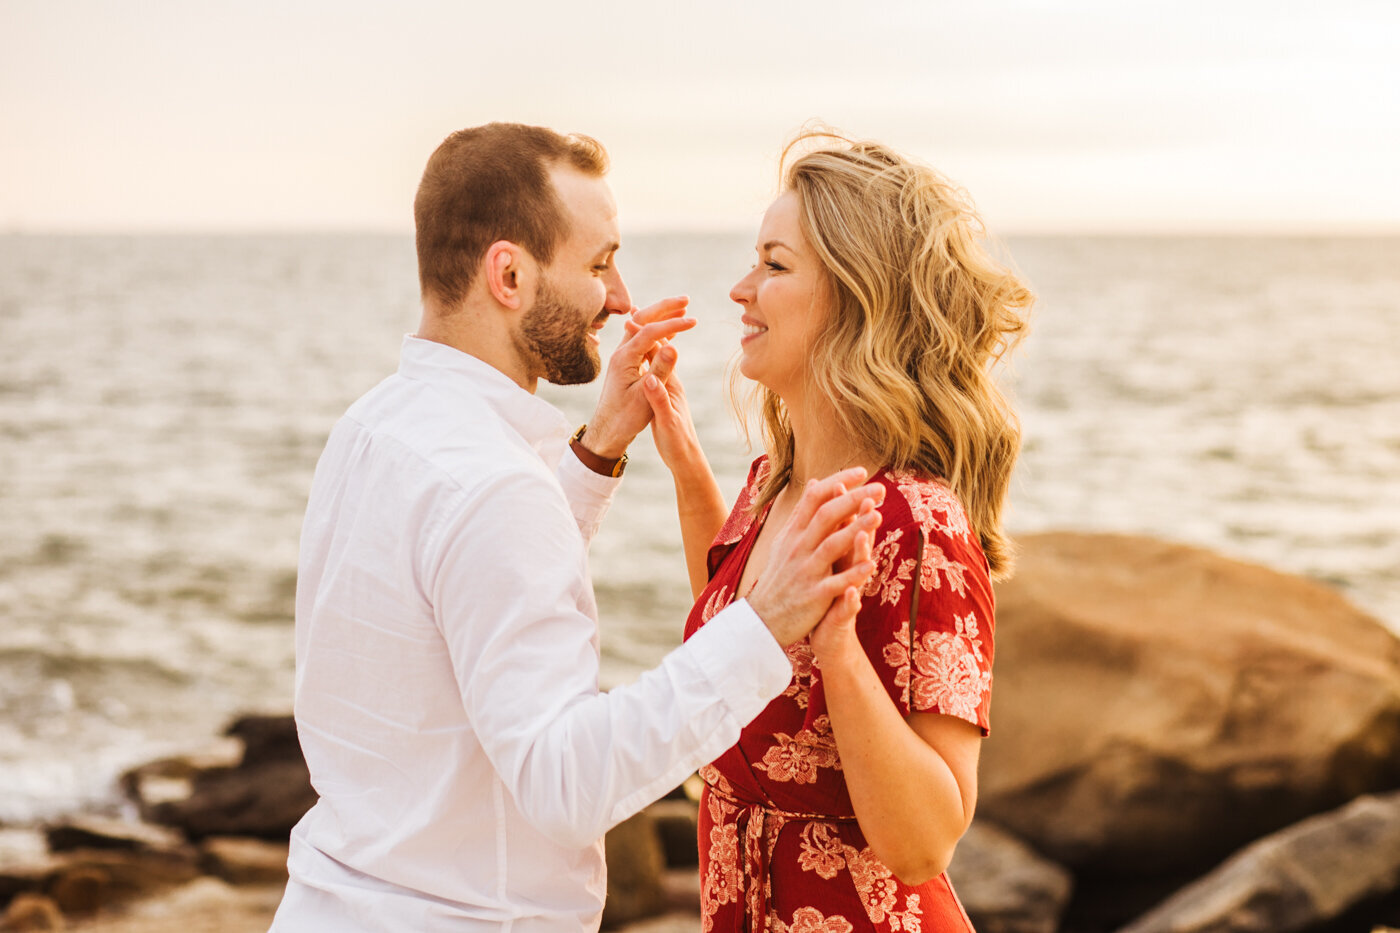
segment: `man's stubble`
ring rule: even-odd
[[[534,305],[523,316],[517,341],[518,349],[534,359],[546,381],[558,385],[577,385],[592,382],[601,373],[601,359],[597,349],[588,338],[589,329],[597,318],[584,322],[581,310],[568,305],[546,280],[541,282]]]

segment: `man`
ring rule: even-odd
[[[644,382],[669,378],[677,353],[665,340],[693,326],[678,298],[632,314],[637,329],[614,352],[593,419],[571,441],[562,414],[532,394],[540,378],[562,384],[592,381],[600,372],[599,332],[610,315],[633,310],[614,258],[620,242],[603,149],[596,142],[535,127],[493,123],[453,134],[428,162],[414,206],[424,314],[417,335],[405,338],[399,371],[355,403],[333,430],[316,471],[304,524],[298,582],[296,720],[319,800],[291,834],[290,883],[272,928],[279,932],[596,930],[605,888],[601,836],[736,741],[740,729],[787,686],[792,672],[783,647],[803,637],[841,596],[847,605],[873,569],[867,560],[837,573],[832,562],[868,541],[879,486],[860,487],[862,471],[848,471],[809,488],[747,600],[735,602],[634,685],[599,694],[596,609],[586,566],[586,548],[616,488],[627,446],[651,417]]]

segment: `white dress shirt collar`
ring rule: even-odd
[[[404,336],[399,371],[403,377],[432,384],[441,391],[459,397],[464,404],[476,405],[484,401],[531,446],[552,469],[557,468],[570,430],[567,418],[555,407],[527,391],[507,375],[485,361],[448,345],[408,334]]]

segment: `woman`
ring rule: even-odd
[[[877,569],[857,601],[850,592],[807,639],[790,647],[794,680],[724,755],[702,770],[700,844],[704,930],[791,933],[972,929],[943,871],[974,812],[979,741],[988,732],[994,618],[990,580],[1008,573],[1012,553],[1000,521],[1019,440],[1019,426],[988,370],[1022,330],[1033,296],[1011,271],[993,261],[979,243],[980,222],[960,193],[934,172],[881,146],[808,133],[787,148],[822,136],[831,142],[794,160],[758,234],[758,264],[730,291],[745,324],[738,371],[758,385],[766,447],[729,514],[696,438],[678,381],[664,388],[649,379],[656,443],[675,480],[695,605],[687,626],[687,638],[727,603],[744,596],[766,563],[768,546],[809,480],[857,464],[887,487],[878,529],[858,539],[856,561],[872,553]]]

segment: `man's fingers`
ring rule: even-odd
[[[626,365],[638,365],[656,345],[660,341],[692,328],[698,323],[696,319],[683,317],[663,320],[645,325],[620,345],[613,357]]]
[[[668,339],[679,333],[692,328],[698,324],[698,319],[687,317],[674,317],[645,324],[634,338],[639,342],[653,343],[664,339]]]
[[[837,571],[844,570],[856,563],[871,559],[873,550],[874,528],[867,532],[861,532],[857,534],[851,550],[837,558],[834,562],[834,566]],[[873,508],[872,500],[866,500],[862,507],[862,514],[864,514],[865,506],[869,505]]]
[[[687,296],[673,296],[675,297],[664,298],[645,308],[634,309],[631,314],[631,319],[643,325],[670,317],[678,315],[686,309],[689,300]]]
[[[816,560],[823,565],[833,565],[844,555],[852,553],[856,546],[858,536],[862,533],[873,533],[880,521],[880,514],[876,512],[868,512],[825,537],[814,553]],[[869,559],[868,554],[853,563],[859,563]]]
[[[851,490],[827,501],[818,508],[808,526],[812,530],[819,535],[824,536],[830,533],[835,527],[848,521],[860,512],[864,501],[868,499],[874,500],[877,505],[883,501],[884,487],[877,483],[872,483]]]
[[[846,492],[846,490],[862,482],[867,475],[863,467],[852,467],[820,480],[809,481],[788,522],[798,527],[805,527],[811,522],[819,507],[829,500]]]

